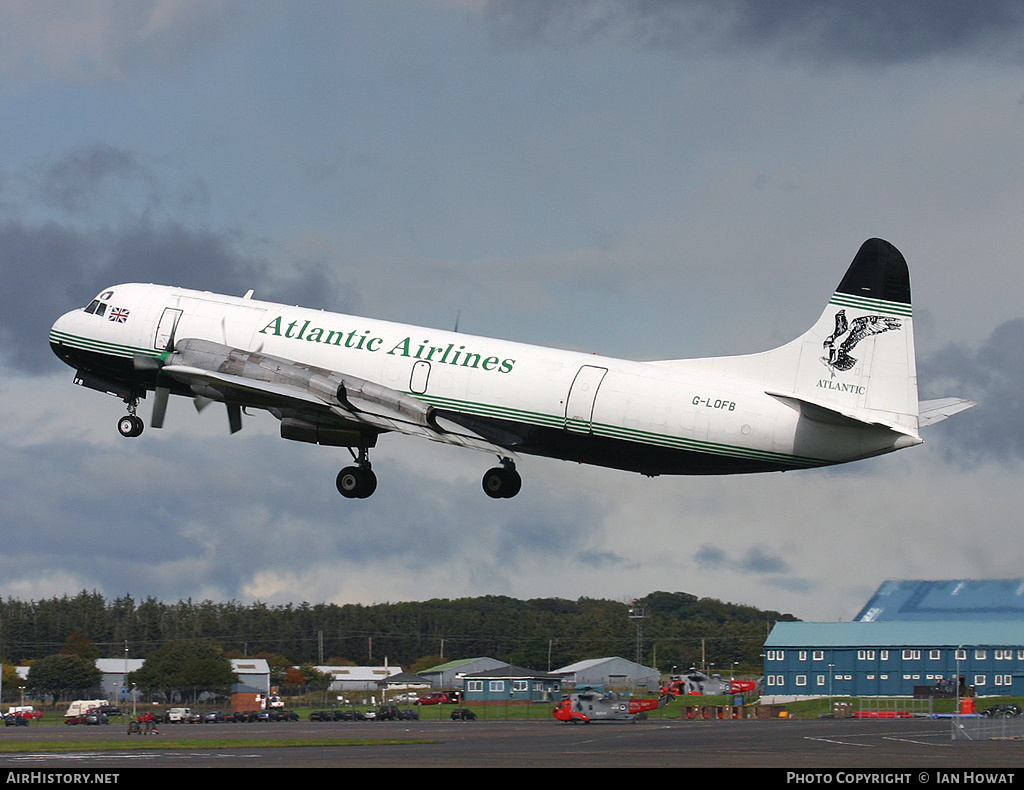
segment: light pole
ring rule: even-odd
[[[636,660],[637,664],[642,664],[642,621],[646,618],[645,611],[642,607],[631,605],[628,611],[628,615],[630,619],[635,621],[636,627]]]

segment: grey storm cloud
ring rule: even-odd
[[[782,574],[790,572],[790,566],[781,556],[768,553],[763,547],[754,546],[750,548],[739,558],[730,557],[726,552],[717,546],[709,545],[703,545],[694,556],[699,566],[709,569],[721,570],[726,569],[744,573],[769,574]]]
[[[0,313],[0,330],[6,363],[22,371],[37,372],[53,367],[55,360],[45,350],[49,327],[60,314],[88,302],[98,291],[120,282],[152,282],[196,289],[241,294],[252,287],[268,300],[323,306],[341,302],[331,270],[298,262],[286,276],[274,276],[269,265],[247,253],[239,233],[194,226],[174,216],[167,207],[183,202],[160,183],[159,178],[130,151],[98,143],[72,151],[15,177],[5,176],[0,211],[0,278],[11,296]],[[132,210],[118,196],[142,186],[146,194],[140,208]],[[51,216],[47,220],[28,220],[39,209]]]
[[[977,406],[928,430],[941,434],[946,454],[963,465],[974,465],[985,461],[1016,462],[1024,459],[1024,317],[1000,323],[985,342],[976,348],[969,348],[958,345],[947,346],[918,364],[921,382],[927,382],[925,396],[938,397],[951,394],[975,400]]]
[[[648,47],[687,50],[772,49],[784,57],[796,57],[824,63],[832,61],[889,64],[947,55],[1008,56],[1020,61],[1024,23],[1024,6],[1016,0],[919,0],[908,2],[863,2],[859,0],[794,0],[768,3],[755,0],[492,0],[487,10],[493,36],[508,43],[573,43],[614,36]]]

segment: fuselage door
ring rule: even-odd
[[[178,322],[182,314],[182,310],[175,308],[164,308],[156,330],[154,342],[154,348],[158,350],[168,350],[175,332]]]
[[[591,433],[595,402],[599,387],[608,371],[606,368],[586,365],[580,368],[575,377],[566,400],[565,421],[565,426],[567,430],[580,433]]]

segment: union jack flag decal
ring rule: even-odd
[[[120,308],[112,308],[108,320],[122,323],[126,322],[130,311],[128,309]]]

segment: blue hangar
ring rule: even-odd
[[[981,581],[916,581],[886,582],[853,622],[819,623],[777,622],[765,643],[764,692],[765,696],[913,696],[915,686],[969,686],[977,696],[1024,695],[1024,579]]]

